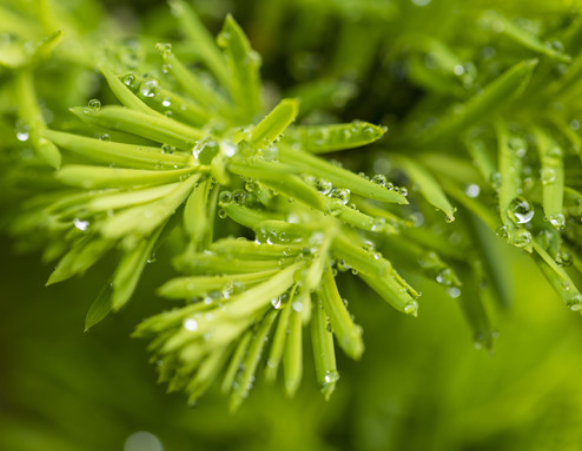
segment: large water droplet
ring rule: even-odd
[[[510,204],[508,208],[508,214],[510,219],[514,222],[519,224],[523,224],[527,223],[531,221],[534,215],[534,210],[528,201],[522,197],[516,197]]]

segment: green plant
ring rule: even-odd
[[[169,3],[185,39],[174,44],[158,43],[147,36],[122,44],[112,41],[100,48],[80,38],[59,54],[58,14],[43,1],[44,32],[29,24],[25,41],[50,33],[31,53],[18,39],[10,40],[11,59],[3,58],[6,105],[17,105],[16,139],[5,146],[20,151],[5,169],[4,183],[14,192],[10,199],[27,198],[25,209],[9,220],[9,230],[28,244],[39,245],[46,261],[59,260],[49,285],[81,274],[112,252],[117,256],[116,268],[86,317],[87,330],[128,303],[147,264],[162,247],[172,256],[172,263],[184,276],[174,278],[158,289],[161,296],[187,304],[148,318],[137,327],[136,336],[151,338],[152,357],[171,389],[184,389],[194,402],[220,374],[234,409],[246,398],[262,355],[267,354],[266,377],[273,380],[282,361],[286,392],[294,395],[302,375],[304,325],[308,324],[318,382],[328,398],[338,381],[334,339],[347,355],[358,360],[363,351],[362,331],[351,316],[334,280],[350,270],[397,310],[416,316],[420,294],[396,270],[435,279],[459,302],[474,332],[477,346],[491,348],[495,334],[484,306],[490,297],[507,306],[510,284],[488,228],[531,255],[572,311],[581,310],[579,240],[582,194],[578,193],[579,138],[576,101],[580,20],[560,11],[555,20],[514,22],[500,12],[483,11],[480,6],[436,1],[394,32],[398,37],[388,49],[383,26],[398,17],[398,8],[371,2],[322,2],[313,15],[331,20],[344,17],[336,58],[329,73],[291,89],[289,97],[266,96],[259,77],[260,58],[232,17],[227,17],[216,43],[189,6],[180,0]],[[387,128],[366,122],[330,123],[320,111],[341,108],[367,82],[374,84],[391,71],[406,73],[408,84],[422,88],[426,95],[397,122],[365,105],[360,108],[397,131],[383,136]],[[50,63],[71,65],[70,75],[82,78],[93,64],[87,53],[95,55],[108,88],[100,91],[109,101],[90,100],[86,107],[71,108],[76,120],[60,111],[58,120],[48,126],[35,94]],[[437,16],[443,17],[453,3],[456,21],[474,24],[457,45],[454,33],[442,35],[410,31]],[[355,172],[317,155],[358,148],[378,141],[374,148],[337,156]],[[354,35],[367,41],[366,51],[352,60]],[[372,61],[381,53],[386,64],[375,75]],[[300,14],[312,14],[311,5],[293,2]],[[268,11],[280,19],[283,6],[275,1]],[[10,106],[1,128],[12,130]],[[538,36],[560,38],[547,44]],[[62,86],[74,98],[83,94]],[[400,2],[401,10],[418,6]],[[396,88],[377,84],[391,94]],[[6,15],[19,5],[7,4]],[[24,182],[25,193],[15,188]],[[63,110],[72,103],[56,104]]]

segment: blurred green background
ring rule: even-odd
[[[149,364],[145,343],[128,338],[137,322],[168,305],[150,293],[170,276],[163,254],[148,269],[133,303],[120,314],[112,316],[89,333],[83,333],[84,316],[108,274],[106,261],[83,278],[48,288],[43,286],[52,268],[40,264],[38,255],[22,256],[12,251],[12,242],[4,237],[0,242],[0,451],[74,451],[327,450],[388,451],[582,450],[582,318],[569,312],[530,260],[513,249],[503,248],[505,262],[512,272],[514,303],[509,310],[490,310],[500,334],[493,353],[474,349],[471,333],[456,302],[435,283],[407,276],[422,292],[420,318],[414,319],[396,313],[348,274],[339,283],[365,333],[366,352],[361,362],[353,362],[339,355],[340,383],[330,402],[325,402],[317,389],[311,365],[306,365],[306,374],[296,399],[286,399],[280,387],[270,386],[259,378],[251,395],[235,415],[228,414],[227,401],[212,389],[197,406],[189,407],[181,394],[165,394],[165,386],[156,384],[155,366]],[[275,91],[315,77],[340,76],[353,80],[337,55],[349,48],[349,23],[368,30],[372,39],[379,22],[395,23],[414,17],[421,2],[399,1],[405,15],[378,17],[378,22],[354,18],[348,9],[358,1],[261,0],[251,1],[194,1],[209,26],[216,32],[226,12],[232,11],[264,58],[263,73]],[[385,74],[385,67],[370,74],[357,98],[338,114],[343,119],[378,120],[387,111],[398,117],[411,109],[422,90],[397,76],[383,84],[374,74]],[[127,30],[155,35],[171,35],[173,24],[164,1],[101,1],[101,5]],[[509,11],[527,8],[532,15],[544,16],[574,2],[515,1],[502,4]],[[425,18],[443,37],[448,31],[440,16]],[[444,5],[439,11],[453,11],[462,1],[432,0]],[[308,26],[315,27],[312,34],[301,33]],[[281,18],[286,3],[290,14]],[[328,11],[340,11],[330,20]]]
[[[163,256],[149,268],[133,306],[86,334],[82,332],[85,312],[107,273],[104,266],[82,279],[46,289],[41,285],[51,269],[39,265],[37,256],[23,257],[9,253],[10,242],[2,241],[0,281],[3,291],[0,307],[0,449],[8,451],[83,451],[122,450],[126,451],[237,450],[466,450],[580,450],[582,446],[582,326],[582,319],[568,311],[527,258],[506,248],[514,270],[515,303],[510,310],[494,314],[500,334],[493,354],[473,348],[470,332],[454,299],[444,295],[442,288],[431,282],[415,281],[423,290],[421,316],[415,320],[396,313],[347,275],[341,281],[353,311],[365,330],[366,353],[359,363],[340,357],[341,378],[336,393],[327,404],[319,393],[309,366],[296,399],[285,399],[280,387],[268,386],[260,376],[248,400],[234,416],[227,413],[227,402],[213,390],[194,407],[187,407],[183,395],[165,393],[165,386],[156,384],[155,368],[148,364],[144,343],[127,338],[138,321],[168,302],[147,296],[163,279]]]

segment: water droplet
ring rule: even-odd
[[[437,274],[436,279],[437,283],[449,286],[454,284],[455,279],[454,274],[450,268],[444,268]]]
[[[233,201],[242,206],[245,205],[246,201],[247,194],[244,190],[240,189],[239,189],[232,191],[232,197]]]
[[[513,238],[513,243],[516,247],[520,248],[524,248],[530,245],[532,240],[532,236],[530,232],[528,230],[524,229],[520,229],[515,232],[515,234]]]
[[[458,298],[461,294],[461,290],[457,287],[451,287],[446,290],[448,296],[449,296],[452,298]]]
[[[466,186],[464,191],[467,196],[471,198],[476,198],[479,196],[480,192],[480,186],[476,184],[470,184]]]
[[[508,215],[510,219],[514,222],[518,224],[523,224],[527,223],[531,221],[534,215],[534,210],[528,201],[522,197],[516,197],[510,204],[508,208]]]
[[[381,232],[385,230],[386,224],[386,219],[384,218],[379,217],[374,219],[371,227],[371,231],[376,232]]]
[[[527,143],[524,139],[520,137],[514,136],[509,139],[507,143],[508,147],[520,158],[522,158],[526,155],[527,151]]]
[[[321,194],[328,195],[331,191],[333,187],[332,183],[330,181],[323,179],[319,179],[317,182],[316,187]]]
[[[297,312],[301,312],[303,309],[303,304],[299,301],[294,301],[291,306],[294,311]]]
[[[328,371],[325,373],[324,380],[324,384],[332,384],[336,383],[339,379],[339,373],[336,371]]]
[[[402,187],[399,189],[399,193],[403,196],[405,197],[408,196],[408,192],[407,188],[403,187]],[[454,221],[454,218],[453,219]]]
[[[280,296],[275,298],[274,297],[271,301],[271,306],[272,304],[273,308],[277,310],[281,308],[282,302],[282,300]]]
[[[496,171],[491,174],[490,178],[490,182],[493,188],[497,190],[500,188],[502,181],[502,177],[501,173]]]
[[[129,88],[133,91],[135,91],[138,89],[138,85],[136,77],[132,74],[127,74],[129,75],[125,75],[122,79],[122,82]]]
[[[416,301],[412,301],[410,302],[404,306],[403,310],[405,314],[413,316],[417,316],[418,312],[418,304]]]
[[[454,66],[453,71],[455,75],[460,76],[464,74],[465,70],[465,68],[461,65],[459,64]]]
[[[158,80],[152,77],[148,77],[143,80],[140,85],[139,90],[141,95],[148,98],[151,98],[155,96],[159,93],[160,89]]]
[[[387,182],[387,181],[386,177],[382,174],[377,174],[373,176],[371,180],[372,182],[373,183],[385,186]]]
[[[211,163],[215,156],[219,153],[220,149],[219,144],[214,141],[210,139],[203,139],[196,144],[193,149],[192,153],[194,157],[200,164],[207,165]]]
[[[344,205],[348,203],[350,199],[350,190],[346,189],[333,189],[330,194],[330,197],[335,198],[341,200]]]
[[[220,217],[218,218],[225,219],[227,216],[227,212],[223,209],[219,209],[217,215]]]
[[[90,101],[89,99],[88,105],[89,109],[93,111],[99,111],[101,107],[101,103],[100,100],[96,99],[91,99]]]
[[[227,204],[231,202],[232,202],[233,198],[232,197],[232,193],[229,191],[222,191],[219,195],[219,203],[223,204]]]
[[[164,449],[162,443],[157,436],[145,431],[138,431],[129,436],[125,442],[124,446],[123,451],[163,451]]]
[[[197,331],[198,327],[198,324],[196,320],[192,318],[188,318],[190,319],[185,320],[183,325],[186,330],[193,332]]]
[[[422,7],[426,6],[430,4],[432,0],[411,0],[412,3],[417,6]]]
[[[81,231],[86,231],[88,228],[90,224],[90,222],[85,220],[80,220],[82,219],[75,218],[73,221],[74,227]]]
[[[500,225],[496,230],[496,235],[502,238],[507,239],[509,236],[509,234],[507,226],[503,225]]]
[[[548,218],[550,223],[551,224],[558,229],[563,229],[565,226],[566,221],[564,215],[560,213],[552,215],[551,214]]]
[[[343,211],[345,207],[343,202],[339,199],[334,199],[329,202],[328,206],[327,213],[333,216],[337,216],[338,215]]]
[[[21,142],[25,142],[29,139],[30,135],[30,126],[20,121],[16,124],[15,132],[17,140]]]
[[[99,136],[100,141],[101,140],[107,142],[111,141],[111,138],[109,134],[106,133]]]
[[[556,173],[554,169],[550,168],[543,168],[541,171],[541,180],[544,185],[549,184],[555,182],[556,178]]]

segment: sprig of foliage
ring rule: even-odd
[[[577,113],[580,20],[522,21],[472,5],[462,5],[450,21],[463,24],[463,41],[453,32],[429,32],[436,18],[446,18],[450,2],[324,2],[315,10],[310,2],[272,3],[269,14],[281,21],[283,8],[292,8],[324,23],[342,18],[335,62],[320,80],[293,73],[300,83],[283,99],[267,95],[258,72],[262,61],[237,23],[228,15],[216,42],[186,1],[172,0],[169,5],[185,39],[181,42],[155,44],[143,36],[139,53],[130,45],[109,43],[100,51],[80,37],[81,47],[57,45],[64,37],[46,1],[42,28],[22,14],[21,34],[0,57],[8,83],[4,93],[18,105],[16,140],[35,150],[28,163],[19,162],[6,179],[11,187],[36,177],[33,190],[44,192],[29,199],[10,227],[13,234],[37,238],[47,261],[58,261],[49,285],[80,275],[113,252],[117,258],[116,268],[87,315],[86,329],[128,304],[148,262],[160,247],[170,243],[174,268],[185,275],[170,280],[158,290],[161,297],[185,301],[185,305],[153,316],[138,326],[136,336],[149,338],[154,361],[171,390],[184,389],[193,402],[223,373],[222,390],[231,394],[231,407],[237,408],[250,391],[262,354],[267,354],[266,378],[274,380],[282,363],[287,394],[294,395],[302,376],[304,331],[309,330],[318,382],[328,398],[338,379],[334,343],[355,360],[363,353],[362,331],[351,316],[336,286],[336,275],[350,270],[398,311],[416,316],[419,292],[410,286],[393,266],[440,282],[460,304],[474,332],[477,346],[490,348],[495,334],[486,311],[488,296],[506,306],[510,282],[496,256],[488,227],[512,245],[530,254],[572,311],[582,311],[582,295],[576,285],[582,266],[577,256],[582,199],[578,186],[580,141]],[[379,168],[373,176],[355,173],[318,155],[370,145],[383,138],[386,128],[365,122],[337,123],[317,117],[321,110],[340,110],[358,89],[381,78],[402,83],[403,76],[426,95],[401,123],[387,120],[385,106],[373,114],[399,131],[387,135],[373,151],[360,152],[364,169]],[[87,106],[70,108],[77,120],[47,121],[37,98],[39,68],[47,60],[76,65],[77,72],[96,63],[88,55],[95,55],[109,101],[90,100]],[[410,7],[427,8],[400,24]],[[386,63],[375,75],[373,61],[379,54]],[[413,187],[409,205],[407,188],[396,188],[394,183]],[[38,42],[31,52],[21,41]],[[366,41],[366,47],[355,52],[353,44]],[[391,95],[394,86],[388,86],[379,96]],[[12,18],[12,9],[0,13]]]

